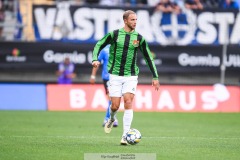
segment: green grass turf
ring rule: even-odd
[[[138,129],[142,135],[142,139],[140,143],[136,145],[120,146],[119,144],[122,132],[122,119],[123,113],[119,112],[117,115],[120,125],[118,128],[114,128],[110,134],[105,134],[101,126],[105,113],[101,112],[60,112],[38,111],[0,111],[0,160],[12,160],[16,159],[21,160],[37,159],[42,160],[84,160],[84,153],[156,153],[158,160],[235,160],[240,159],[240,113],[151,113],[135,112],[132,127]]]

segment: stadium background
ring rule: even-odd
[[[148,85],[151,81],[151,77],[140,53],[138,63],[140,68],[139,87],[135,108],[140,111],[177,111],[236,112],[240,112],[239,87],[240,59],[239,33],[240,23],[240,11],[235,9],[207,8],[196,11],[183,9],[181,14],[165,14],[154,11],[154,6],[142,6],[138,7],[128,6],[112,6],[83,3],[79,1],[71,1],[28,0],[6,1],[4,14],[6,18],[1,23],[2,29],[0,47],[0,88],[1,100],[0,109],[5,110],[95,110],[105,111],[105,101],[99,104],[95,103],[94,96],[105,98],[101,83],[100,72],[98,72],[97,79],[98,85],[93,86],[88,84],[91,70],[91,53],[96,41],[109,31],[119,27],[121,23],[121,14],[126,9],[132,9],[138,13],[138,30],[148,41],[151,49],[155,55],[155,60],[160,77],[161,88],[159,93],[155,94]],[[70,56],[72,61],[76,64],[76,70],[77,75],[72,86],[60,86],[56,84],[57,78],[55,74],[58,64],[66,55]],[[32,98],[28,98],[33,91],[37,95]],[[94,94],[88,92],[90,87],[95,90]],[[15,102],[11,101],[11,97],[15,97]]]
[[[240,62],[240,14],[238,9],[222,9],[215,3],[222,0],[201,0],[213,6],[206,6],[203,10],[197,11],[186,10],[182,8],[182,14],[163,14],[159,12],[154,12],[154,5],[150,5],[138,7],[122,6],[102,6],[91,4],[80,4],[83,0],[70,0],[66,2],[50,0],[1,0],[4,4],[4,21],[2,9],[0,12],[0,132],[0,159],[7,160],[40,160],[44,159],[49,160],[61,159],[66,160],[98,160],[97,155],[109,156],[114,155],[132,155],[134,160],[136,155],[142,155],[141,159],[149,159],[149,153],[158,160],[239,160],[240,154],[240,89],[239,84]],[[91,52],[96,41],[105,33],[120,26],[122,13],[126,9],[134,9],[138,15],[138,29],[147,39],[151,49],[155,54],[155,61],[160,77],[161,86],[158,92],[154,91],[151,85],[151,75],[139,53],[138,62],[140,69],[139,83],[134,102],[134,119],[131,127],[138,129],[143,134],[140,144],[123,146],[118,144],[122,134],[122,123],[123,111],[117,112],[119,126],[113,129],[111,134],[104,134],[102,124],[107,102],[99,71],[97,77],[97,84],[93,85],[89,84],[91,68]],[[56,75],[57,65],[67,54],[76,65],[77,78],[74,78],[74,85],[58,85]],[[96,0],[84,0],[92,3]],[[158,0],[148,0],[154,3]],[[86,156],[92,154],[92,159]],[[115,2],[119,0],[105,0]],[[184,0],[174,0],[179,2]]]

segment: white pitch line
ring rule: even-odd
[[[64,138],[81,139],[90,139],[88,138],[95,139],[105,139],[118,138],[120,137],[106,136],[59,136],[61,135],[55,136],[46,136],[48,135],[44,136],[45,135],[41,136],[25,135],[26,136],[20,135],[13,135],[11,136],[0,136],[0,138]],[[152,139],[217,139],[215,140],[224,139],[231,139],[240,140],[240,137],[174,137],[158,136],[156,137],[143,137],[141,138]]]

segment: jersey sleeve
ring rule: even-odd
[[[100,52],[106,45],[110,44],[113,38],[111,37],[113,37],[113,33],[111,32],[107,34],[102,38],[102,39],[97,42],[94,48],[93,53],[93,57],[92,61],[97,61],[98,59],[98,55],[99,57]]]
[[[143,40],[141,40],[139,49],[140,49],[144,57],[145,61],[149,68],[153,76],[154,77],[152,78],[157,80],[158,79],[158,75],[155,63],[154,64],[154,60],[151,52],[149,48],[148,44],[144,38],[141,39]]]

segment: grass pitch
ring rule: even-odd
[[[240,156],[240,113],[152,113],[134,112],[134,117],[132,127],[138,129],[142,135],[142,139],[140,143],[136,145],[119,146],[122,133],[122,120],[123,112],[117,114],[120,126],[113,129],[110,134],[105,134],[103,130],[102,123],[105,113],[101,112],[60,112],[38,111],[0,111],[0,159],[5,160],[33,160],[37,159],[42,160],[84,160],[84,153],[156,153],[158,160],[238,160]]]

